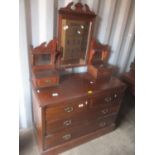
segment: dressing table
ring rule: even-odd
[[[93,37],[93,30],[96,14],[89,9],[88,4],[76,3],[71,2],[66,7],[59,10],[59,18],[58,37],[51,40],[48,44],[44,43],[36,47],[31,46],[31,52],[30,56],[31,62],[31,80],[32,88],[33,110],[33,119],[35,131],[41,155],[54,155],[69,149],[105,134],[115,129],[117,116],[120,108],[123,95],[126,88],[126,85],[118,79],[112,76],[115,69],[115,67],[108,64],[108,59],[110,55],[110,47],[107,45],[103,45],[97,42]]]

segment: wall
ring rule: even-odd
[[[111,47],[111,56],[109,62],[112,64],[116,65],[120,68],[120,72],[127,71],[129,70],[130,64],[133,61],[135,54],[134,48],[135,44],[135,13],[134,8],[135,10],[134,0],[80,0],[84,3],[87,3],[89,6],[97,15],[94,33],[94,35],[101,43],[105,44],[109,44]],[[29,116],[27,113],[30,113],[31,109],[30,90],[29,82],[28,63],[28,47],[32,44],[33,46],[37,46],[42,42],[51,40],[55,36],[57,36],[57,12],[59,8],[64,6],[72,0],[20,0],[20,19],[21,27],[20,31],[21,37],[23,41],[20,42],[21,46],[20,47],[21,61],[22,69],[21,76],[24,83],[22,86],[22,89],[24,93],[24,100],[22,101],[23,109],[29,109],[22,118],[27,118],[27,123],[23,126],[21,122],[21,127],[30,126],[29,120],[31,120],[31,113]],[[79,0],[74,0],[72,1],[76,2]]]

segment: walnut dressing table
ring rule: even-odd
[[[36,136],[38,140],[41,155],[54,155],[81,144],[107,133],[115,129],[115,124],[120,107],[123,95],[126,88],[125,84],[118,79],[112,76],[113,67],[106,63],[109,56],[110,49],[108,45],[102,45],[96,42],[92,37],[94,19],[96,15],[90,11],[89,7],[80,3],[75,4],[74,8],[72,10],[73,2],[66,5],[68,6],[59,10],[59,24],[58,37],[49,42],[48,44],[44,43],[35,48],[31,47],[31,65],[33,109],[33,117]]]

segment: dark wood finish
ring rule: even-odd
[[[90,112],[85,113],[81,113],[77,115],[73,115],[72,117],[68,117],[58,120],[53,121],[51,120],[52,121],[47,121],[46,124],[46,135],[48,135],[56,132],[61,131],[65,129],[68,129],[75,126],[79,126],[81,129],[82,125],[90,124],[90,122],[104,118],[105,118],[113,113],[115,115],[117,113],[118,107],[114,107],[116,108],[111,109],[111,114],[109,111],[109,115],[107,114],[103,114],[104,110],[101,110],[100,113],[97,109],[96,112],[90,113]],[[107,110],[106,107],[105,109]]]
[[[89,66],[91,64],[93,65],[97,63],[98,65],[98,63],[107,64],[108,58],[109,60],[110,52],[110,46],[106,44],[107,45],[104,45],[98,42],[93,38],[91,41],[90,46],[90,54],[88,58],[88,62]]]
[[[86,19],[91,20],[96,17],[96,14],[92,11],[90,11],[89,6],[87,4],[83,5],[83,4],[79,2],[74,5],[74,3],[72,2],[70,3],[65,7],[64,8],[60,8],[59,13],[60,14],[62,18],[75,19],[76,17],[76,20],[81,19],[79,20],[83,19],[82,20]],[[75,9],[72,9],[72,6],[75,6]]]
[[[88,134],[83,135],[85,136],[76,137],[78,138],[71,140],[73,141],[68,141],[64,143],[54,147],[51,147],[51,148],[44,151],[42,151],[42,155],[59,155],[57,154],[67,150],[79,145],[89,141],[93,139],[103,135],[109,132],[114,130],[115,129],[115,125],[114,123],[104,128],[100,129],[97,130]]]
[[[95,40],[96,39],[92,39],[91,41],[90,52],[90,56],[88,58],[88,70],[89,74],[93,77],[96,82],[98,81],[107,82],[112,76],[116,71],[117,69],[115,66],[111,65],[108,64],[108,60],[110,55],[110,46],[108,45],[103,45]]]
[[[37,96],[40,101],[39,103],[41,107],[48,106],[50,105],[51,107],[55,105],[57,105],[58,102],[60,106],[62,102],[66,102],[64,104],[70,100],[83,98],[84,97],[89,97],[97,95],[97,93],[101,92],[105,93],[105,92],[113,90],[114,92],[115,88],[117,90],[124,90],[124,83],[119,80],[116,78],[111,78],[111,80],[106,83],[101,83],[103,82],[97,83],[95,83],[95,82],[91,84],[92,77],[91,79],[90,76],[90,75],[86,73],[87,74],[75,74],[77,75],[64,76],[61,81],[61,85],[60,85],[57,87],[52,87],[44,89],[40,89],[40,93],[37,93]],[[52,93],[58,93],[59,95],[59,97],[54,97],[53,98]],[[88,91],[92,90],[91,91],[93,92],[89,94]]]
[[[85,122],[85,124],[81,124],[78,126],[74,126],[70,128],[66,128],[61,131],[60,131],[56,133],[54,133],[45,137],[45,147],[46,149],[52,146],[55,146],[66,142],[67,141],[73,140],[74,139],[80,136],[82,136],[86,134],[90,134],[89,133],[101,128],[105,127],[109,125],[114,122],[114,121],[116,118],[116,116],[109,116],[111,117],[103,118],[99,118],[95,120],[91,121],[91,123]]]
[[[126,86],[122,82],[115,78],[113,78],[106,83],[101,82],[99,83],[90,83],[91,79],[88,73],[84,73],[82,74],[76,74],[64,76],[61,84],[56,87],[44,88],[38,90],[34,89],[33,92],[33,96],[35,104],[34,109],[34,120],[39,117],[40,118],[38,121],[42,122],[40,127],[36,128],[37,134],[41,143],[40,148],[45,155],[51,152],[53,153],[60,152],[80,143],[84,142],[88,139],[95,138],[94,134],[101,130],[107,132],[112,130],[111,125],[115,123],[116,118],[120,108],[121,102]],[[59,96],[52,96],[52,93],[57,93]],[[42,111],[37,115],[35,114],[37,110]],[[70,142],[75,143],[70,146]],[[40,128],[43,130],[40,133]]]
[[[111,79],[112,75],[115,70],[115,67],[111,65],[106,65],[100,64],[98,65],[88,65],[88,70],[89,74],[93,77],[95,81],[98,81],[102,80],[104,83],[104,81],[106,82]]]
[[[43,107],[42,109],[39,105],[38,107],[38,102],[39,102],[34,94],[34,91],[32,95],[33,103],[33,122],[35,130],[38,143],[40,151],[42,151],[43,146],[44,148],[44,142],[43,144],[44,139],[43,134],[44,136],[45,127],[44,116],[44,112]]]
[[[133,62],[132,64],[131,62],[130,71],[128,72],[126,72],[121,75],[121,78],[123,82],[127,84],[129,92],[134,96],[135,96],[135,62]]]
[[[57,70],[51,69],[46,69],[42,70],[37,70],[33,71],[32,75],[32,79],[33,85],[34,85],[36,89],[41,88],[54,86],[59,84],[59,74]]]
[[[38,88],[42,88],[47,87],[54,86],[59,84],[59,74],[57,70],[55,69],[59,64],[58,60],[61,55],[61,51],[62,50],[58,49],[58,43],[57,38],[53,38],[55,39],[51,40],[47,45],[46,42],[45,42],[38,46],[34,48],[31,46],[30,56],[31,62],[31,72],[33,85],[34,85],[36,89]],[[49,64],[45,64],[37,65],[36,60],[37,62],[38,56],[39,56],[43,57],[41,56],[48,55],[46,54],[50,55],[50,60]]]
[[[47,44],[48,43],[44,42],[40,45],[34,48],[33,47],[32,45],[30,49],[31,50],[30,54],[31,60],[32,70],[34,65],[35,67],[36,65],[36,56],[39,55],[43,55],[50,54],[51,56],[50,64],[48,65],[51,65],[52,68],[54,68],[55,63],[54,65],[55,56],[57,52],[57,43],[58,45],[57,40],[57,38],[55,38],[52,40]],[[43,64],[42,66],[44,66]],[[38,67],[39,69],[39,66]]]
[[[103,45],[97,42],[92,36],[94,27],[94,23],[96,15],[89,9],[88,5],[80,3],[75,4],[75,9],[72,9],[74,3],[70,2],[66,7],[59,10],[58,39],[56,37],[47,44],[43,43],[35,48],[31,47],[31,51],[30,55],[31,61],[31,73],[33,108],[33,119],[35,131],[37,137],[41,155],[55,155],[66,150],[103,135],[111,131],[115,128],[117,118],[126,86],[123,82],[116,78],[112,77],[113,72],[115,71],[115,67],[107,64],[110,52],[110,47],[107,45]],[[63,19],[82,21],[89,23],[89,33],[86,59],[86,64],[88,67],[88,72],[78,74],[76,73],[64,74],[65,69],[76,66],[82,66],[78,59],[68,56],[66,60],[63,57],[63,49],[60,44],[62,35],[61,32],[63,21]],[[37,65],[36,61],[39,60],[39,56],[45,57],[50,55],[50,60],[49,64]],[[67,64],[70,62],[75,62],[71,65],[62,66],[63,61]],[[80,62],[84,62],[83,58],[80,57]]]

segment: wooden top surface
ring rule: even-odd
[[[129,72],[126,73],[125,72],[122,76],[122,79],[126,82],[130,83],[134,85],[135,83],[135,75]]]
[[[50,105],[54,105],[59,102],[64,102],[69,100],[70,99],[75,99],[80,97],[84,97],[90,95],[90,96],[102,91],[108,90],[114,88],[114,89],[120,87],[125,88],[125,84],[116,78],[112,78],[109,82],[105,83],[100,83],[96,84],[95,82],[92,84],[89,82],[92,81],[91,76],[87,73],[82,73],[80,74],[76,74],[70,75],[63,77],[61,77],[59,86],[57,86],[49,88],[40,89],[38,94],[37,91],[38,90],[33,89],[33,93],[35,94],[39,101],[39,105],[42,107]],[[52,93],[57,93],[60,95],[56,96],[52,96]],[[88,94],[88,91],[92,90],[92,94]]]

